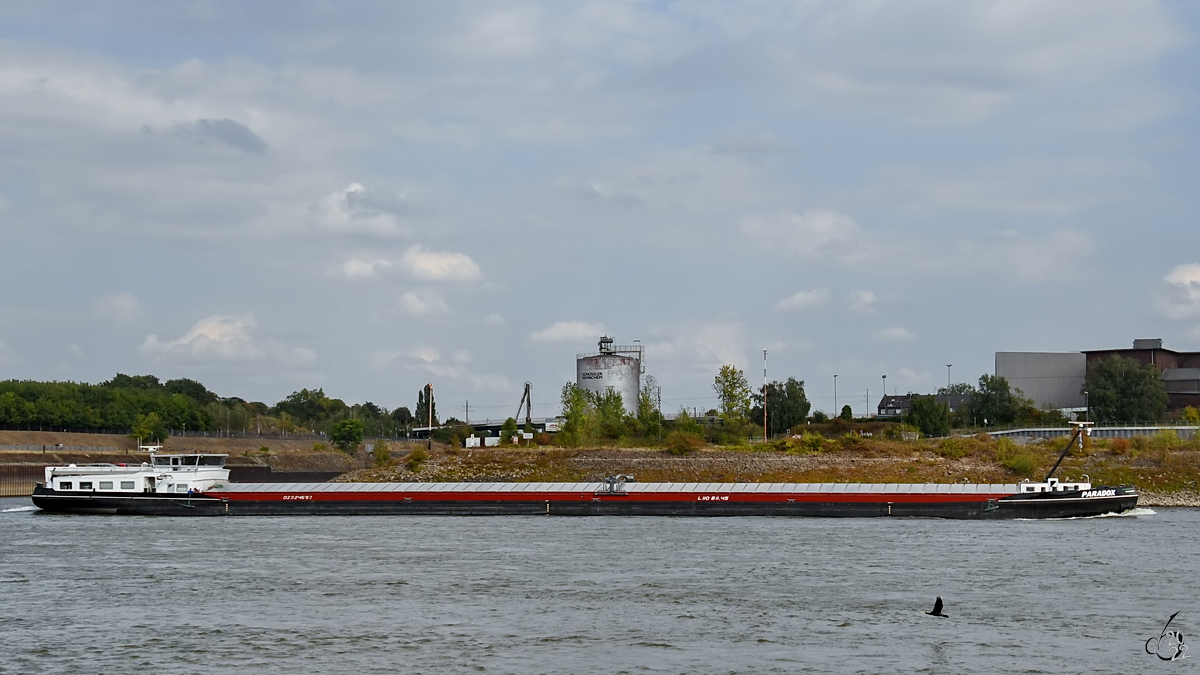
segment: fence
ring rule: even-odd
[[[7,450],[11,451],[40,452],[44,454],[48,452],[96,452],[113,453],[124,452],[120,447],[114,446],[79,446],[52,444],[30,445],[6,445],[0,444],[0,451]]]
[[[1089,429],[1089,435],[1093,438],[1130,438],[1136,436],[1151,436],[1164,431],[1174,431],[1179,438],[1187,440],[1195,436],[1198,428],[1194,426],[1096,426]],[[999,430],[988,430],[987,433],[993,437],[1018,436],[1026,437],[1047,438],[1066,437],[1074,432],[1073,428],[1057,427],[1048,428],[1026,428]]]
[[[36,465],[0,465],[0,497],[28,496],[32,494],[35,486],[44,480],[45,475],[44,466]]]

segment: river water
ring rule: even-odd
[[[435,517],[324,517],[164,518],[54,515],[36,512],[26,499],[0,499],[0,673],[1085,673],[1177,672],[1193,661],[1162,662],[1143,649],[1172,613],[1181,611],[1172,625],[1187,636],[1200,631],[1195,585],[1200,584],[1200,509],[1139,509],[1131,516],[1051,521],[968,522],[914,519]],[[940,594],[949,618],[924,616]]]

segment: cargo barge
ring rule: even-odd
[[[613,476],[601,482],[549,483],[229,483],[224,454],[159,454],[160,448],[150,448],[150,461],[139,465],[74,465],[46,468],[46,482],[34,489],[33,504],[49,512],[185,516],[324,515],[535,515],[901,517],[929,517],[967,519],[1057,518],[1094,516],[1128,511],[1137,505],[1136,488],[1094,486],[1088,481],[1061,481],[1048,475],[1043,481],[1004,484],[729,483],[640,483],[631,476]]]

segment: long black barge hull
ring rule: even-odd
[[[170,516],[224,516],[423,515],[480,516],[527,515],[584,516],[677,516],[700,517],[756,516],[813,517],[915,517],[961,519],[1034,519],[1083,517],[1125,512],[1136,507],[1137,495],[1087,499],[1037,499],[954,502],[761,502],[718,502],[618,500],[594,502],[528,500],[423,500],[383,499],[361,500],[228,500],[213,496],[190,497],[166,495],[65,495],[40,488],[33,496],[34,505],[51,512]]]

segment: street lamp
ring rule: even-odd
[[[951,370],[952,364],[947,364],[947,388],[949,394],[949,389],[952,385],[951,384]]]
[[[1090,400],[1088,391],[1084,390],[1083,393],[1085,397],[1086,421],[1090,421]]]
[[[840,412],[837,405],[837,388],[836,384],[838,375],[834,373],[833,378],[834,404],[833,408],[834,410],[835,416],[838,416]]]

